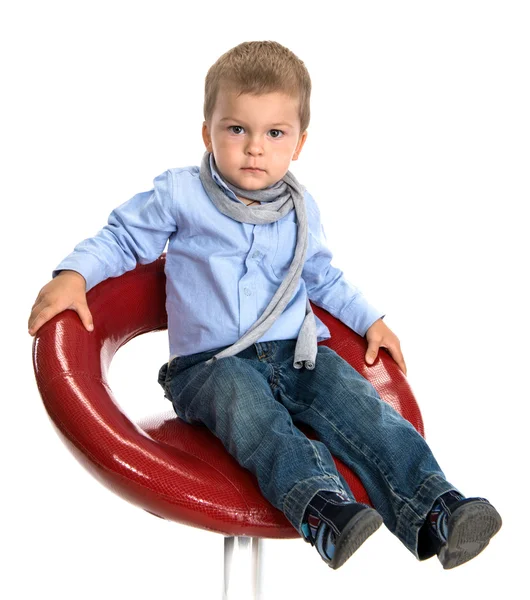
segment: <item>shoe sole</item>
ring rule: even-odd
[[[333,569],[337,569],[343,565],[351,556],[366,540],[371,535],[381,526],[383,520],[379,513],[370,508],[362,511],[357,514],[349,521],[336,541],[334,555],[332,560],[328,565]]]
[[[450,518],[448,525],[448,538],[446,543],[439,552],[439,559],[445,569],[450,569],[460,565],[472,559],[485,549],[491,539],[501,528],[502,520],[499,514],[493,506],[489,504],[476,502],[476,504],[470,503],[457,508]]]

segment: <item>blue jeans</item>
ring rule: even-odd
[[[359,476],[374,507],[381,515],[386,525],[418,559],[422,560],[434,554],[417,547],[419,531],[438,496],[456,488],[447,482],[427,443],[411,424],[380,397],[374,387],[338,354],[327,346],[319,345],[315,370],[294,369],[293,358],[296,339],[256,343],[234,356],[223,358],[208,366],[203,363],[225,347],[176,358],[160,367],[159,381],[179,418],[189,423],[202,423],[220,439],[228,452],[245,468],[256,475],[260,489],[269,502],[282,511],[300,534],[303,515],[312,497],[319,491],[328,490],[342,492],[354,499],[352,492],[333,462],[332,454],[339,458]],[[296,423],[308,424],[323,442],[310,439],[296,427]]]

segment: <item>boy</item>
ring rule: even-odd
[[[288,170],[291,160],[297,160],[307,137],[311,83],[304,63],[280,43],[244,42],[221,56],[206,75],[203,134],[206,149],[200,166],[170,169],[155,179],[153,191],[138,194],[111,212],[108,224],[97,235],[82,242],[54,270],[52,280],[40,291],[29,318],[30,335],[57,313],[68,308],[76,310],[88,331],[94,329],[85,293],[101,281],[158,258],[169,239],[166,262],[169,359],[159,370],[159,382],[179,417],[190,423],[205,423],[243,467],[253,472],[265,497],[284,514],[331,568],[338,569],[383,522],[420,561],[436,554],[445,569],[456,567],[479,554],[501,527],[501,516],[485,498],[466,498],[447,481],[423,437],[377,394],[376,390],[333,350],[316,343],[330,337],[329,329],[312,313],[309,298],[368,339],[366,361],[372,365],[380,347],[386,348],[406,375],[406,368],[398,340],[375,308],[332,267],[316,201]],[[346,482],[335,468],[331,452],[358,473],[375,508],[356,502]],[[296,422],[309,424],[323,441],[310,440],[295,427]]]

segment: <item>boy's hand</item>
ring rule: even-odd
[[[43,324],[59,313],[67,309],[75,310],[88,331],[93,331],[93,320],[86,301],[86,282],[83,276],[74,271],[64,270],[42,288],[32,308],[28,323],[28,332],[33,336]]]
[[[366,362],[371,365],[376,359],[380,347],[386,348],[401,370],[406,376],[407,372],[405,362],[401,351],[399,339],[387,326],[382,319],[377,319],[368,329],[365,335],[368,342],[368,346],[365,358]]]

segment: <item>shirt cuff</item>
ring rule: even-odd
[[[84,253],[66,257],[56,268],[52,273],[52,278],[54,278],[63,270],[72,270],[77,272],[85,278],[86,282],[86,293],[106,278],[105,267],[103,263],[93,254]]]
[[[373,307],[361,294],[357,294],[344,308],[340,314],[339,319],[358,334],[364,337],[367,331],[374,322],[384,317],[385,313],[380,312],[377,308]]]

